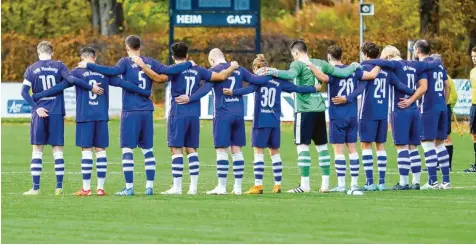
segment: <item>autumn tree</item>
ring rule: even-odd
[[[106,36],[111,35],[117,34],[123,30],[124,14],[123,12],[122,1],[114,0],[90,0],[91,6],[92,16],[92,20],[93,28],[99,30],[101,34]]]

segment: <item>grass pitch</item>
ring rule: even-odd
[[[1,237],[3,243],[476,243],[474,234],[476,211],[476,174],[465,174],[460,171],[474,160],[470,135],[459,136],[453,135],[455,150],[452,177],[453,190],[445,191],[392,191],[367,193],[363,196],[350,196],[342,194],[321,194],[317,192],[320,182],[316,151],[312,151],[311,183],[313,192],[305,194],[270,194],[273,182],[269,156],[265,154],[265,194],[257,196],[208,196],[202,193],[216,186],[215,155],[211,134],[211,122],[202,122],[199,156],[201,164],[198,196],[169,196],[157,195],[150,197],[143,196],[145,181],[143,158],[139,150],[135,150],[135,197],[118,197],[110,195],[124,187],[119,146],[119,121],[111,121],[110,126],[110,147],[107,152],[109,163],[105,189],[109,196],[75,197],[71,194],[81,188],[80,150],[75,145],[75,124],[67,124],[65,130],[65,166],[66,170],[64,187],[65,195],[61,197],[54,196],[55,180],[51,148],[47,147],[44,154],[40,196],[21,196],[31,187],[30,166],[29,124],[2,124],[2,203],[2,220]],[[157,160],[156,193],[166,190],[171,184],[170,153],[167,147],[165,121],[160,120],[155,123],[155,153]],[[299,182],[299,176],[296,160],[297,156],[290,125],[282,125],[283,189],[287,190],[296,187]],[[389,138],[388,148],[387,188],[397,182],[396,151]],[[253,184],[252,150],[249,146],[244,148],[245,165],[244,190]],[[184,192],[188,187],[189,179],[186,170],[184,176]],[[228,183],[228,190],[232,188],[233,176],[230,168]],[[331,170],[331,187],[336,184],[335,171]],[[366,180],[361,166],[360,184]],[[93,172],[92,188],[95,189],[95,172]],[[423,173],[422,182],[426,181],[427,175]],[[349,171],[346,183],[350,182]]]

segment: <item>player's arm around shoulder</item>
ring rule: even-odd
[[[302,62],[312,71],[314,75],[318,80],[322,82],[327,83],[329,82],[329,76],[324,73],[319,67],[323,67],[321,65],[321,60],[313,59],[309,60],[300,61]]]
[[[238,63],[239,62],[233,61],[230,64],[230,66],[228,68],[221,71],[219,73],[213,72],[212,73],[210,78],[209,81],[214,82],[220,82],[226,80],[234,71],[240,67]]]
[[[155,83],[166,83],[168,80],[168,76],[164,74],[159,74],[157,73],[148,66],[145,63],[142,58],[138,56],[133,56],[135,57],[131,57],[131,59],[136,65],[140,67],[145,74]]]
[[[296,85],[289,81],[281,81],[280,84],[281,87],[282,85],[282,90],[289,93],[293,92],[300,93],[310,93],[321,92],[322,88],[322,86],[321,84],[317,84],[314,86],[300,86]]]
[[[291,80],[299,76],[305,67],[305,64],[299,61],[293,61],[290,66],[290,70],[278,70],[275,68],[267,68],[266,70],[266,74],[269,75],[277,77],[281,79]]]

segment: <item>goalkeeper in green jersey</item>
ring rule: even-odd
[[[328,141],[327,137],[325,109],[326,110],[325,100],[320,92],[306,94],[295,94],[295,113],[294,136],[298,154],[298,166],[300,170],[301,180],[300,186],[287,192],[292,193],[303,193],[311,191],[309,178],[311,161],[309,147],[312,140],[316,146],[319,158],[319,164],[322,174],[321,192],[329,192],[330,157],[327,145]],[[314,59],[310,59],[307,53],[307,45],[302,41],[296,41],[291,44],[290,49],[292,55],[295,61],[292,62],[289,70],[278,70],[274,68],[268,68],[266,73],[282,79],[294,79],[296,85],[301,86],[314,86],[317,79],[311,69],[306,64],[311,63],[324,73],[338,77],[349,77],[360,65],[354,62],[349,66],[345,68],[334,67],[324,60]],[[370,72],[376,77],[380,69],[378,68]],[[372,76],[371,73],[366,75]]]

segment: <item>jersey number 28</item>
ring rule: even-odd
[[[343,79],[339,81],[339,86],[341,87],[339,91],[338,92],[337,96],[342,96],[344,91],[345,91],[347,96],[351,94],[353,92],[354,88],[353,79],[351,78],[347,79]]]

